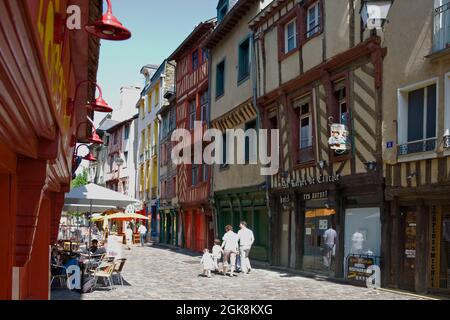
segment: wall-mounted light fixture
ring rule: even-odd
[[[76,172],[78,168],[82,161],[83,160],[91,162],[96,162],[97,160],[93,154],[88,144],[80,144],[74,151],[72,161],[72,178],[73,180],[76,176]],[[85,156],[78,156],[78,152],[79,148],[84,146],[88,148],[89,149],[89,153]]]
[[[364,0],[360,13],[363,23],[364,27],[370,30],[382,29],[387,20],[387,17],[394,0]]]
[[[118,41],[126,40],[131,38],[131,32],[123,26],[117,18],[113,14],[111,1],[107,0],[107,11],[100,20],[98,20],[91,24],[85,25],[85,30],[92,35],[101,39],[107,40]]]
[[[317,163],[317,164],[320,169],[323,170],[327,164],[326,160],[322,160]]]
[[[368,172],[369,171],[375,171],[377,168],[377,162],[375,161],[368,161],[370,162],[365,162],[364,164]]]
[[[82,122],[77,126],[75,133],[71,138],[70,147],[74,148],[77,142],[78,132],[82,124],[90,124],[92,127],[92,131],[91,136],[87,139],[90,143],[98,145],[102,145],[103,143],[102,139],[99,136],[96,132],[96,130],[94,124],[92,120],[88,118],[88,121]]]
[[[88,83],[93,84],[96,86],[99,92],[99,95],[93,102],[87,103],[86,107],[91,110],[93,111],[105,113],[109,113],[113,111],[113,110],[103,98],[102,95],[102,90],[100,86],[96,83],[90,80],[85,80],[80,82],[79,82],[76,87],[74,98],[69,98],[67,111],[68,110],[70,116],[72,116],[74,111],[75,106],[75,102],[77,98],[79,88],[84,84]]]

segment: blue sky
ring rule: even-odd
[[[143,78],[139,72],[142,66],[146,64],[159,64],[172,53],[199,22],[212,18],[216,15],[217,0],[112,0],[113,10],[114,15],[134,34],[130,40],[117,42],[101,40],[101,52],[98,76],[98,83],[102,87],[104,98],[113,108],[118,105],[120,98],[120,88],[125,85],[143,84]],[[96,123],[100,120],[96,115]]]

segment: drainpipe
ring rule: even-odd
[[[259,108],[257,104],[257,96],[258,92],[257,87],[257,59],[256,42],[257,38],[254,31],[252,31],[252,37],[251,35],[252,43],[251,65],[252,75],[253,99],[253,104],[256,110],[257,114],[257,130],[263,127],[262,122],[261,113]],[[270,197],[269,192],[271,181],[270,177],[266,175],[265,178],[266,203],[268,215],[268,239],[267,258],[270,264],[271,251],[272,243],[270,235],[271,235],[271,218]]]

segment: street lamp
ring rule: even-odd
[[[117,18],[113,15],[112,10],[112,5],[110,0],[107,0],[107,7],[108,5],[107,13],[103,15],[102,19],[98,20],[91,24],[85,26],[85,30],[92,35],[101,39],[108,40],[117,41],[126,40],[131,38],[131,32],[122,25]]]
[[[363,4],[360,13],[363,23],[364,27],[370,30],[378,29],[382,29],[387,19],[388,14],[391,7],[394,1],[395,0],[363,0]]]

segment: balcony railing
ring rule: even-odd
[[[421,140],[417,141],[409,142],[405,144],[398,145],[398,155],[401,156],[417,153],[425,152],[429,151],[433,151],[436,149],[436,145],[437,139],[435,138],[431,138],[429,139]]]
[[[434,10],[434,34],[433,49],[433,53],[450,47],[450,2],[439,7]]]

